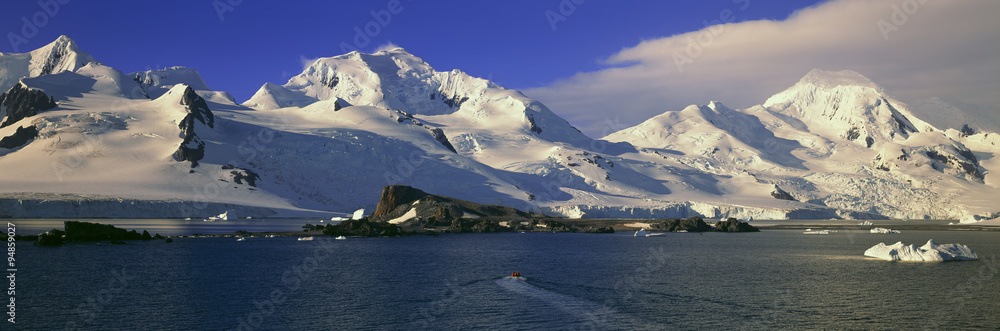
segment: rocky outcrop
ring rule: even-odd
[[[36,126],[31,126],[27,127],[18,127],[14,134],[0,139],[0,148],[12,149],[20,147],[26,144],[30,141],[38,136],[38,131]]]
[[[450,142],[447,137],[444,133],[442,129],[438,128],[434,128],[430,130],[434,138],[446,148],[454,153],[458,153],[454,146]]]
[[[374,212],[370,217],[377,218],[386,216],[399,206],[411,204],[421,198],[428,195],[428,194],[418,189],[409,186],[401,185],[390,185],[383,188],[379,201]]]
[[[536,134],[541,134],[543,130],[539,127],[538,127],[536,123],[533,115],[527,115],[527,118],[529,122],[530,126],[529,128],[530,132],[532,132]]]
[[[252,187],[257,187],[257,181],[260,180],[260,175],[252,170],[236,167],[228,164],[222,167],[223,170],[230,170],[230,174],[232,179],[234,183],[241,185],[245,183]]]
[[[700,217],[694,217],[686,219],[670,219],[662,220],[657,222],[651,223],[651,228],[655,230],[670,232],[677,232],[681,231],[692,232],[703,232],[712,231],[713,228],[709,225]]]
[[[204,158],[205,148],[205,143],[198,136],[195,131],[196,121],[210,128],[214,128],[214,116],[204,99],[197,94],[190,86],[187,86],[181,98],[181,104],[186,106],[188,114],[183,118],[179,124],[184,139],[174,154],[174,159],[179,162],[188,161],[192,162],[192,168],[197,167],[199,161]]]
[[[38,246],[59,246],[64,244],[63,237],[66,232],[55,229],[46,232],[38,235],[36,239],[34,244]]]
[[[796,200],[792,195],[785,191],[781,189],[778,185],[774,185],[773,191],[769,194],[776,199],[785,200],[796,201]]]
[[[135,230],[128,231],[128,230],[117,228],[111,225],[74,221],[66,221],[64,224],[65,231],[54,229],[38,235],[34,245],[41,246],[57,246],[61,245],[65,242],[80,242],[103,241],[109,241],[116,244],[123,244],[122,240],[142,240],[163,239],[164,237],[158,234],[152,236],[145,230],[140,234]]]
[[[327,226],[330,234],[343,235],[349,234],[366,236],[375,235],[397,234],[395,228],[386,227],[399,225],[404,234],[419,233],[475,233],[525,231],[611,233],[615,231],[609,227],[597,227],[581,228],[561,222],[556,218],[524,212],[510,207],[495,205],[486,205],[453,198],[429,194],[418,189],[401,185],[391,185],[383,188],[380,200],[374,213],[362,222],[354,221],[345,221],[343,226]]]
[[[608,226],[604,227],[590,227],[586,228],[583,232],[588,233],[615,233],[615,231],[612,227]]]
[[[730,218],[725,221],[721,221],[716,223],[713,231],[718,232],[759,232],[759,229],[753,226],[746,222],[741,222],[734,218]]]
[[[370,237],[407,235],[412,233],[403,230],[397,225],[384,222],[377,222],[366,218],[364,219],[343,221],[336,225],[328,225],[323,231],[324,234],[330,236],[361,236]]]
[[[67,221],[64,223],[65,231],[65,241],[70,242],[78,242],[114,240],[137,240],[142,239],[142,235],[134,230],[129,231],[124,229],[117,228],[111,225],[74,221]]]
[[[19,83],[6,92],[0,95],[0,117],[7,116],[0,125],[1,128],[11,125],[25,118],[33,116],[39,113],[53,108],[57,106],[52,97],[39,90],[29,88],[23,84]]]

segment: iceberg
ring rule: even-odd
[[[877,258],[892,261],[922,261],[926,262],[943,261],[978,260],[978,257],[968,246],[960,244],[937,244],[931,239],[924,245],[920,247],[913,245],[904,245],[901,241],[891,245],[887,245],[880,243],[872,247],[865,251],[865,256]]]
[[[870,230],[870,233],[877,234],[898,234],[902,232],[895,230],[885,228],[877,227]]]
[[[364,217],[363,216],[365,210],[363,209],[359,209],[354,212],[351,218],[353,220],[359,220]]]
[[[810,228],[803,232],[803,234],[812,235],[829,235],[831,231],[827,230],[815,230],[815,231]]]
[[[864,221],[857,224],[860,226],[870,226],[874,225],[874,223],[869,221]]]
[[[635,232],[634,236],[637,237],[645,237],[648,235],[646,230],[644,229],[640,229],[639,231]]]

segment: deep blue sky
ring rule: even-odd
[[[369,11],[385,11],[390,1],[243,1],[226,13],[221,21],[212,1],[159,2],[155,1],[71,1],[61,6],[55,15],[46,14],[36,1],[5,1],[0,12],[0,31],[6,36],[0,43],[0,52],[14,52],[8,34],[24,35],[22,17],[48,20],[26,44],[17,45],[20,53],[43,46],[63,34],[74,38],[82,49],[109,66],[128,72],[171,66],[196,67],[212,89],[229,91],[240,101],[246,100],[265,82],[284,83],[303,68],[300,59],[341,55],[341,42],[353,44],[355,26],[361,28],[374,20]],[[402,10],[361,50],[369,52],[389,41],[424,59],[441,72],[457,68],[476,76],[491,79],[506,87],[520,89],[544,86],[577,73],[607,68],[600,61],[624,48],[634,46],[643,40],[669,36],[702,29],[705,21],[717,19],[721,10],[738,8],[745,0],[684,1],[622,1],[586,0],[552,30],[546,15],[548,10],[558,13],[560,4],[573,0],[515,1],[423,1],[401,0]],[[763,19],[783,20],[794,11],[823,1],[799,0],[768,2],[753,0],[752,6],[737,14],[737,21]]]

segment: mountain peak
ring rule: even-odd
[[[834,88],[840,86],[854,86],[867,87],[876,89],[880,89],[876,84],[866,77],[857,72],[850,70],[833,71],[818,69],[813,69],[798,82],[798,84],[810,84],[822,88]]]
[[[74,71],[90,63],[101,64],[97,60],[87,53],[80,51],[75,41],[67,36],[62,35],[54,41],[43,47],[30,52],[33,66],[30,73],[31,77],[57,73],[65,71]]]

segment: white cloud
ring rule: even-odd
[[[679,110],[690,104],[706,104],[713,99],[740,108],[763,103],[767,97],[792,85],[813,68],[833,70],[849,69],[858,71],[886,89],[889,94],[905,101],[941,97],[1000,109],[1000,21],[994,18],[1000,11],[1000,2],[969,0],[936,1],[910,0],[877,1],[863,0],[836,0],[798,11],[784,21],[748,21],[708,27],[702,30],[643,42],[612,55],[607,59],[608,69],[578,74],[545,87],[526,90],[526,94],[543,102],[589,135],[599,138],[613,131],[606,123],[618,116],[623,125],[633,125],[665,111]],[[738,21],[741,9],[735,5],[729,10]],[[708,21],[727,17],[721,12],[719,17],[705,17]]]
[[[302,71],[304,71],[307,69],[319,59],[320,58],[308,58],[304,55],[300,55],[300,60],[299,58],[302,67]]]
[[[374,52],[385,51],[387,51],[392,50],[396,48],[400,48],[401,47],[395,44],[390,41],[387,42],[377,47]]]

